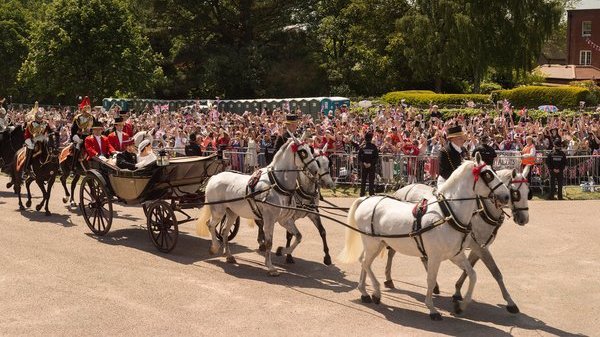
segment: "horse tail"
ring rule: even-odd
[[[366,198],[365,197],[356,199],[349,210],[348,217],[348,225],[353,228],[346,228],[345,239],[345,245],[343,250],[338,256],[338,261],[342,263],[349,263],[357,261],[362,253],[362,248],[361,235],[358,231],[351,229],[354,228],[358,229],[356,222],[355,215],[356,210],[358,207]]]
[[[200,213],[196,224],[196,232],[199,236],[204,237],[206,237],[210,235],[208,224],[212,217],[212,213],[210,207],[211,206],[205,206],[200,209]]]

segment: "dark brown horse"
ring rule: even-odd
[[[62,150],[60,157],[60,169],[61,173],[60,180],[65,192],[66,197],[63,197],[63,203],[69,202],[72,207],[78,206],[74,200],[75,193],[75,188],[81,175],[85,175],[86,167],[84,161],[78,160],[74,166],[73,162],[75,159],[75,152],[74,145],[70,145],[70,146]],[[73,178],[70,187],[70,193],[67,187],[67,179],[73,172]],[[82,149],[79,156],[81,158],[84,151],[82,143]]]
[[[21,124],[13,127],[12,126],[0,132],[0,171],[4,172],[10,175],[13,175],[11,173],[16,152],[21,149],[24,143],[24,130]],[[12,187],[12,183],[8,182],[7,187],[8,188]]]
[[[43,196],[42,201],[35,207],[38,212],[45,206],[45,215],[51,215],[48,203],[50,199],[52,187],[59,172],[58,157],[59,136],[57,132],[49,135],[49,141],[37,144],[31,162],[31,172],[25,180],[25,184],[28,198],[26,204],[27,208],[31,206],[31,200],[30,185],[34,180],[42,192]],[[14,190],[18,197],[19,201],[19,210],[25,210],[21,198],[21,189],[23,182],[21,171],[25,169],[23,165],[25,153],[24,147],[15,153],[15,159],[11,171],[11,177],[14,184]]]

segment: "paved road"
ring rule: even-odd
[[[356,286],[359,272],[358,264],[326,267],[322,263],[322,247],[316,231],[305,221],[299,225],[306,237],[297,251],[296,265],[285,265],[280,257],[275,260],[284,273],[278,278],[267,277],[262,258],[256,251],[255,229],[242,227],[233,247],[239,265],[226,264],[223,259],[208,256],[209,240],[195,236],[192,224],[183,225],[178,247],[170,254],[158,253],[149,240],[147,232],[139,228],[145,221],[140,207],[116,207],[117,217],[109,234],[102,238],[93,237],[76,210],[70,210],[61,204],[62,191],[58,188],[50,206],[55,215],[48,217],[34,211],[17,212],[16,199],[4,188],[6,177],[0,179],[0,335],[128,335],[171,336],[175,335],[274,336],[415,336],[439,334],[473,336],[599,335],[600,290],[598,280],[600,273],[600,201],[531,202],[531,222],[522,228],[510,222],[503,228],[493,248],[507,285],[523,313],[511,315],[503,308],[504,302],[492,276],[479,265],[475,301],[461,317],[452,317],[450,295],[459,272],[449,261],[443,264],[438,278],[443,294],[434,300],[444,315],[444,322],[431,322],[423,303],[425,274],[416,258],[397,258],[394,273],[397,290],[384,292],[380,306],[361,304]],[[344,232],[338,224],[326,222],[333,257],[341,250]],[[374,268],[383,281],[383,259],[378,259]],[[279,227],[275,235],[280,245],[283,241],[283,231]],[[332,200],[341,205],[350,205],[350,199]]]

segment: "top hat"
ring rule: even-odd
[[[286,120],[285,122],[286,124],[295,123],[298,121],[298,116],[296,114],[288,113],[290,114],[286,114]]]
[[[95,119],[92,126],[92,129],[102,128],[100,129],[104,128],[103,122],[102,124],[100,121],[96,120]]]
[[[447,129],[447,138],[451,138],[464,136],[464,133],[461,127],[462,126],[454,126]]]
[[[123,118],[121,117],[117,117],[115,118],[114,119],[114,124],[123,124],[124,122]]]

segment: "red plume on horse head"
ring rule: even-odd
[[[87,106],[91,107],[91,105],[90,100],[88,96],[85,96],[82,100],[80,104],[79,105],[79,109],[82,110]]]

